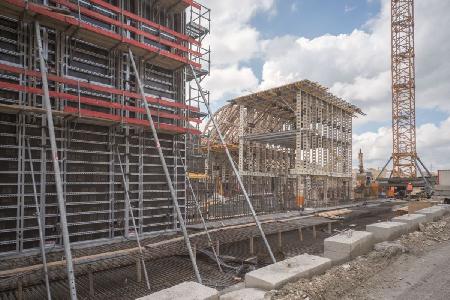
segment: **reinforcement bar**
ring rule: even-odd
[[[143,100],[147,115],[149,123],[155,142],[158,153],[165,175],[166,179],[176,211],[187,249],[192,263],[197,280],[200,284],[202,281],[198,268],[195,257],[193,253],[183,216],[181,212],[177,198],[170,175],[160,143],[148,104],[145,100],[146,97],[145,92],[140,79],[139,73],[137,69],[133,54],[131,49],[128,50],[130,60],[141,95]]]

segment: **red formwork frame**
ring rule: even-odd
[[[145,113],[145,109],[122,104],[104,101],[88,97],[81,96],[54,91],[50,91],[49,96],[65,100],[75,103],[92,105],[98,107],[117,109],[130,111],[134,112]],[[119,122],[126,124],[137,125],[148,125],[149,121],[136,118],[131,118],[123,117],[118,115],[66,106],[63,111],[69,113],[74,113],[81,117],[85,116]],[[42,89],[23,85],[0,81],[0,89],[29,93],[39,95],[43,94]],[[182,133],[201,134],[197,130],[159,122],[155,123],[157,128],[176,133]],[[158,111],[152,114],[157,118],[165,118],[181,120],[186,120],[192,122],[202,122],[197,118],[187,118],[180,115]],[[30,70],[27,74],[24,69],[9,66],[0,63],[0,70],[11,72],[18,74],[23,74],[27,76],[39,76],[40,72]],[[68,83],[77,85],[78,81],[67,79],[52,75],[48,77],[51,81]],[[119,94],[127,97],[140,98],[136,94],[128,92]],[[84,82],[80,82],[80,86],[91,88],[96,85]],[[102,87],[102,91],[111,92],[112,88]],[[147,97],[147,103],[158,103],[158,99],[152,99],[149,102]],[[180,106],[180,103],[165,101],[173,105]],[[93,90],[99,90],[95,88]]]
[[[43,16],[52,20],[57,21],[80,28],[101,36],[107,37],[118,42],[119,43],[128,46],[133,46],[142,50],[148,51],[179,62],[191,65],[196,68],[201,68],[200,64],[192,61],[187,58],[153,46],[144,44],[135,40],[102,28],[97,27],[81,21],[73,17],[54,12],[45,6],[22,0],[2,0],[2,1],[15,7],[36,14]],[[156,38],[159,41],[164,40],[162,39],[138,29],[123,23],[107,17],[88,10],[91,16],[95,15],[104,19],[108,19],[108,22],[112,22],[124,29],[134,31],[147,37],[151,36],[152,39]],[[183,46],[177,46],[178,48],[183,47],[186,53],[190,53],[195,52]],[[137,16],[131,13],[127,12],[129,16],[133,17],[138,20]],[[66,4],[67,1],[63,0],[53,0],[56,2],[60,2]],[[101,3],[106,7],[104,1],[95,0],[93,1]],[[167,28],[164,27],[163,31],[168,32]],[[185,35],[185,39],[189,40],[189,38]],[[140,17],[138,21],[142,21]],[[78,9],[77,5],[74,6]],[[116,7],[120,12],[121,10]],[[159,28],[163,28],[161,25]],[[170,43],[170,41],[164,41]]]

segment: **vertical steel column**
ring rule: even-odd
[[[158,153],[165,175],[167,182],[176,211],[178,217],[185,241],[187,249],[189,253],[190,258],[193,265],[194,271],[198,282],[202,284],[202,281],[191,246],[185,223],[178,202],[176,193],[174,189],[173,185],[159,140],[149,107],[146,98],[144,89],[141,82],[140,78],[134,59],[131,49],[129,49],[129,55],[132,65],[137,83],[141,96],[147,115]]]
[[[143,252],[140,241],[138,230],[136,224],[132,205],[131,207],[131,202],[129,196],[128,187],[128,183],[125,176],[122,165],[120,157],[120,155],[117,145],[116,148],[116,152],[121,172],[123,183],[125,195],[125,198],[128,204],[129,208],[129,212],[131,217],[134,230],[136,236],[136,240],[138,245],[139,251],[141,255],[141,260],[144,272],[146,283],[148,289],[151,290],[151,289],[148,276],[144,258]]]
[[[51,108],[51,104],[49,94],[47,75],[47,67],[44,59],[43,54],[39,22],[35,21],[35,27],[36,41],[38,46],[38,50],[44,96],[43,98],[45,105],[48,127],[49,136],[51,145],[52,157],[55,176],[55,180],[60,217],[60,221],[62,229],[63,241],[67,267],[67,274],[69,282],[71,300],[77,300],[77,295],[75,281],[75,277],[70,246],[70,242],[67,222],[65,202],[63,196],[61,177],[58,159],[58,154]]]
[[[45,252],[45,244],[43,232],[45,229],[42,225],[38,199],[34,174],[34,170],[29,139],[26,139],[26,144],[28,152],[30,168],[35,205],[37,222],[38,222],[39,232],[40,243],[40,247],[42,258],[43,268],[44,272],[45,282],[47,293],[47,299],[51,300],[50,286],[49,284],[48,271]]]
[[[238,182],[246,200],[259,231],[264,242],[270,257],[274,264],[276,260],[271,249],[256,213],[250,200],[239,173],[232,158],[223,136],[219,127],[215,120],[209,104],[200,85],[194,69],[191,64],[190,66],[194,78],[205,105],[214,127],[221,141],[221,142],[225,149],[225,151],[231,166],[237,178]]]

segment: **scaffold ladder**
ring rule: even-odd
[[[125,198],[127,202],[129,209],[130,214],[132,221],[134,231],[140,254],[140,259],[143,269],[147,287],[150,292],[151,288],[150,283],[149,284],[149,279],[145,263],[143,250],[142,249],[138,232],[134,215],[133,210],[129,196],[128,185],[123,169],[121,161],[120,154],[118,147],[116,145],[116,153],[117,155],[123,182],[125,194]]]
[[[183,216],[181,212],[177,197],[172,181],[160,143],[159,138],[157,133],[149,106],[147,102],[145,92],[137,69],[132,51],[128,49],[130,59],[140,93],[142,102],[143,102],[149,123],[155,142],[157,151],[159,156],[170,192],[173,203],[175,207],[178,219],[184,238],[185,242],[193,267],[197,280],[201,285],[202,281],[196,261],[189,238]]]
[[[39,202],[36,188],[34,172],[33,162],[29,140],[27,137],[26,142],[27,150],[29,158],[29,162],[31,175],[33,191],[34,200],[35,204],[36,216],[39,230],[40,246],[41,253],[42,257],[43,270],[46,289],[47,295],[47,300],[51,300],[50,284],[49,283],[48,270],[45,251],[44,230],[42,226],[41,217],[39,206]]]
[[[182,164],[186,179],[193,198],[195,205],[200,217],[204,230],[208,240],[209,245],[211,249],[220,271],[223,272],[219,258],[216,250],[214,246],[205,221],[198,201],[194,191],[189,177],[187,173],[187,169],[185,164],[180,154],[179,157]]]
[[[73,265],[67,221],[65,203],[63,192],[58,156],[58,152],[55,135],[52,111],[49,93],[47,74],[48,71],[43,54],[43,50],[40,29],[40,25],[38,21],[35,21],[35,27],[36,41],[38,48],[38,53],[40,65],[43,91],[45,96],[43,98],[46,111],[48,130],[50,140],[55,181],[57,194],[60,221],[62,232],[63,243],[67,269],[67,275],[69,283],[69,289],[71,300],[77,300],[77,295],[74,270]]]
[[[240,187],[243,193],[252,215],[260,233],[268,252],[271,259],[273,263],[276,263],[276,260],[263,230],[260,222],[257,216],[247,192],[244,186],[243,182],[229,151],[228,146],[225,141],[221,131],[213,115],[212,111],[208,102],[206,99],[204,92],[196,75],[194,68],[190,64],[189,66],[193,74],[193,77],[196,83],[204,104],[206,107],[210,118],[224,148],[228,159],[230,164],[237,179]]]

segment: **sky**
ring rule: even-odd
[[[304,79],[315,81],[330,88],[331,92],[347,101],[360,107],[368,116],[354,118],[353,135],[354,166],[360,147],[364,153],[366,167],[381,168],[390,156],[392,150],[390,72],[390,0],[199,0],[212,11],[211,35],[205,41],[211,45],[211,73],[205,82],[205,87],[210,90],[213,108],[218,108],[234,97]],[[415,0],[416,26],[415,36],[416,50],[416,112],[418,153],[426,165],[433,170],[450,168],[450,0]]]

